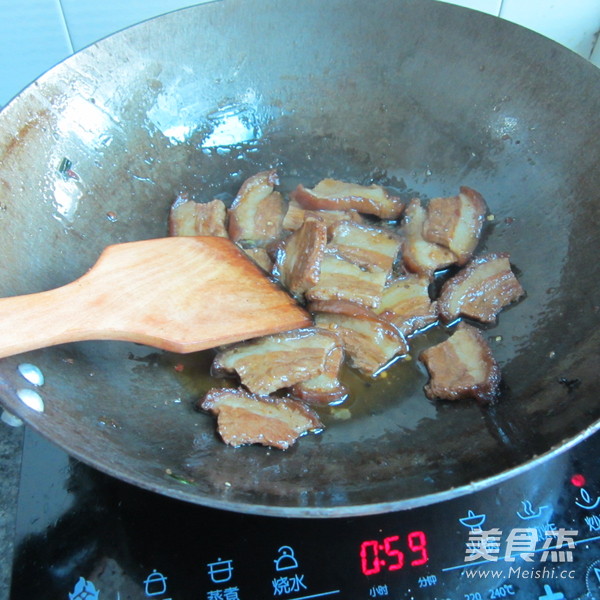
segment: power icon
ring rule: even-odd
[[[600,598],[600,560],[596,560],[590,564],[586,572],[586,576],[585,580],[587,589],[587,595],[591,598]]]

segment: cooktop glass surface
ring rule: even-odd
[[[244,515],[200,507],[135,488],[82,465],[28,429],[25,438],[11,599],[118,600],[134,599],[175,600],[304,600],[320,598],[355,600],[380,599],[479,600],[490,599],[579,600],[600,598],[600,434],[596,434],[572,449],[505,482],[464,497],[412,510],[357,518],[297,519]]]

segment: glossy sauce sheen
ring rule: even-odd
[[[426,369],[418,359],[421,351],[445,340],[452,331],[436,322],[421,332],[417,332],[409,338],[409,354],[402,356],[397,356],[372,376],[362,374],[345,364],[340,371],[339,381],[348,389],[348,396],[342,401],[326,406],[313,406],[326,427],[333,425],[337,422],[364,417],[374,413],[383,411],[391,403],[397,404],[414,397],[419,402],[410,402],[413,412],[409,421],[416,425],[422,418],[431,416],[433,403],[425,397],[423,389],[429,378]],[[202,397],[211,389],[217,387],[232,387],[238,384],[237,378],[228,378],[214,377],[209,371],[215,354],[212,350],[187,357],[177,357],[178,364],[182,366],[178,371],[195,400]],[[456,273],[457,268],[451,268],[437,273],[431,286],[431,297],[436,297],[444,281]],[[397,232],[401,219],[391,227]],[[366,217],[367,225],[371,217]],[[282,390],[277,394],[282,394],[286,390]],[[396,193],[392,188],[389,193]]]
[[[365,417],[374,412],[381,412],[392,403],[396,404],[411,396],[418,396],[422,412],[411,415],[411,421],[416,425],[422,418],[432,414],[432,403],[425,396],[422,390],[428,379],[426,371],[417,359],[422,350],[447,338],[448,333],[444,327],[434,327],[410,339],[410,353],[405,357],[396,359],[391,366],[374,377],[367,377],[345,365],[341,369],[339,381],[348,388],[348,398],[341,403],[330,406],[313,406],[326,428],[351,418]],[[211,389],[217,387],[235,387],[235,379],[214,377],[210,372],[215,353],[214,349],[198,353],[186,355],[166,353],[159,358],[171,367],[189,392],[192,403],[203,396]]]

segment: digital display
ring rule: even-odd
[[[360,546],[360,561],[362,573],[367,576],[379,574],[383,569],[392,572],[408,567],[414,567],[426,564],[429,559],[427,547],[427,537],[423,531],[412,531],[403,540],[397,535],[389,536],[379,540],[364,540]]]

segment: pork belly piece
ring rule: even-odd
[[[348,300],[339,299],[337,300],[315,300],[310,302],[307,306],[307,310],[312,314],[323,312],[328,313],[342,314],[355,317],[378,318],[376,312],[372,309],[365,306]]]
[[[423,238],[427,241],[439,244],[451,250],[457,257],[457,264],[464,265],[471,257],[478,243],[487,210],[487,206],[482,196],[473,189],[463,186],[457,196],[449,197],[440,197],[431,199],[427,207],[427,215],[423,228]]]
[[[404,237],[401,247],[403,261],[407,269],[413,272],[431,277],[435,271],[446,267],[456,262],[457,258],[455,254],[448,249],[438,244],[427,241],[423,237],[423,228],[426,218],[426,213],[419,198],[411,200],[405,211],[405,216],[400,230]]]
[[[456,332],[447,340],[422,352],[419,358],[425,365],[430,375],[430,380],[423,390],[430,399],[438,398],[447,400],[474,399],[483,403],[492,402],[497,395],[500,379],[500,370],[486,342],[480,332],[475,327],[461,322],[457,327]]]
[[[202,203],[188,200],[185,195],[179,195],[171,207],[168,226],[170,236],[209,236],[228,237],[226,226],[227,210],[224,203],[220,200],[216,199],[210,202]]]
[[[307,216],[317,216],[323,219],[328,228],[341,221],[349,221],[361,223],[363,219],[357,211],[353,210],[341,211],[343,210],[309,210],[302,208],[297,201],[291,200],[288,204],[287,211],[283,220],[283,229],[289,231],[294,231],[300,228]]]
[[[438,320],[438,310],[436,301],[431,301],[428,290],[430,281],[428,277],[424,275],[410,274],[392,281],[384,288],[380,304],[375,310],[376,314],[395,325],[405,337],[434,323]]]
[[[382,187],[377,185],[365,186],[332,179],[322,179],[312,190],[300,185],[290,194],[291,199],[295,200],[304,208],[312,210],[355,210],[360,213],[371,214],[384,219],[397,219],[405,208],[400,198],[391,195]]]
[[[331,228],[331,239],[328,246],[336,254],[344,259],[370,271],[378,270],[385,272],[387,277],[391,271],[400,247],[400,238],[388,231],[375,227],[362,225],[344,220]]]
[[[321,265],[327,242],[327,227],[324,221],[317,217],[308,215],[302,226],[288,237],[280,246],[276,254],[276,259],[274,267],[274,271],[279,277],[282,283],[294,297],[299,298],[309,289],[313,287],[319,280]]]
[[[306,292],[305,296],[309,301],[318,300],[347,300],[358,303],[371,308],[379,305],[381,295],[388,275],[382,271],[368,271],[335,255],[330,255],[326,253],[321,262],[321,268],[318,282]]]
[[[298,437],[308,432],[320,430],[324,427],[318,417],[313,411],[301,403],[288,398],[274,398],[258,396],[241,389],[211,389],[199,404],[200,408],[216,415],[219,434],[225,443],[234,447],[250,444],[259,444],[284,450],[290,447]]]
[[[261,247],[256,248],[247,248],[243,250],[255,263],[268,273],[271,273],[273,266],[273,262],[270,257],[266,249]]]
[[[448,322],[460,316],[471,318],[484,323],[495,323],[498,314],[504,307],[522,297],[525,292],[511,269],[509,255],[505,253],[490,253],[476,258],[466,265],[457,275],[446,282],[442,287],[438,302],[440,316],[444,321]]]
[[[315,322],[317,326],[335,333],[341,338],[350,365],[365,374],[374,375],[397,355],[405,355],[408,351],[408,347],[404,338],[394,326],[375,316],[353,316],[340,313],[320,312],[315,315]]]
[[[284,212],[284,203],[282,195],[278,192],[274,192],[274,186],[280,183],[275,169],[259,173],[247,179],[242,185],[229,210],[229,237],[236,242],[264,245],[281,235]]]
[[[323,373],[314,378],[294,385],[291,389],[292,396],[309,404],[322,405],[326,405],[339,402],[348,396],[348,389],[340,382],[339,377],[340,371],[345,355],[342,345],[333,348],[327,357]]]
[[[232,346],[218,353],[213,362],[212,372],[216,375],[238,374],[242,384],[252,392],[261,395],[267,395],[280,389],[290,387],[298,383],[312,379],[325,371],[328,357],[334,348],[340,346],[340,341],[335,334],[318,328],[305,328],[284,333],[267,336]]]

